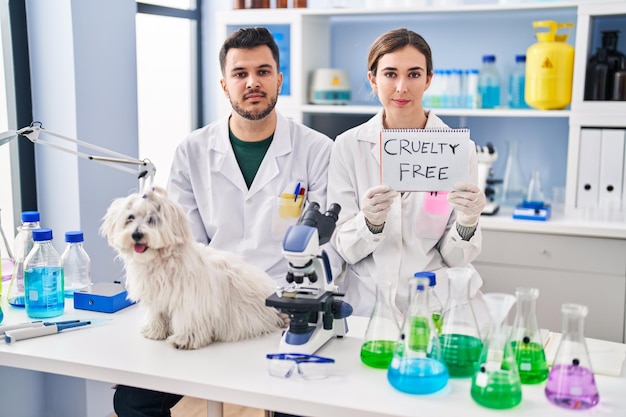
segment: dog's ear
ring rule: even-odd
[[[188,241],[192,239],[192,234],[189,220],[182,206],[176,202],[164,197],[158,199],[158,204],[160,216],[163,219],[167,219],[166,225],[171,229],[171,235],[181,239],[180,243]]]
[[[107,238],[113,234],[115,230],[117,223],[125,220],[119,218],[128,205],[129,204],[128,199],[129,197],[125,198],[119,198],[112,201],[107,210],[104,217],[103,217],[101,226],[99,230],[100,235]]]

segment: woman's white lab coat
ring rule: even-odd
[[[469,241],[462,240],[455,227],[456,214],[451,208],[443,215],[430,214],[424,210],[424,192],[407,192],[398,196],[392,204],[382,234],[372,234],[367,227],[363,214],[360,210],[360,199],[368,188],[380,184],[379,145],[380,132],[383,128],[382,111],[366,122],[338,136],[334,144],[329,170],[328,203],[339,203],[342,207],[332,243],[346,262],[346,271],[338,281],[341,291],[346,293],[345,300],[352,305],[355,315],[369,316],[375,303],[375,287],[378,280],[388,280],[392,282],[392,296],[400,312],[405,312],[408,301],[408,282],[416,271],[434,271],[437,275],[436,292],[443,303],[447,300],[448,285],[445,267],[463,266],[474,260],[480,252],[482,235],[479,227]],[[469,166],[471,182],[477,183],[477,157],[474,142],[470,145]],[[429,113],[426,128],[446,127],[441,118]],[[471,285],[473,294],[482,284],[479,274],[474,274]]]
[[[280,283],[284,283],[288,264],[282,253],[282,243],[287,227],[297,221],[297,217],[284,218],[279,215],[279,204],[293,202],[295,188],[299,182],[308,202],[318,202],[323,210],[326,206],[327,171],[332,145],[330,138],[303,125],[294,122],[277,113],[277,125],[272,142],[249,189],[247,187],[230,143],[227,117],[194,131],[178,146],[174,156],[168,184],[169,195],[183,206],[189,217],[195,239],[216,248],[238,254],[250,263],[264,270]],[[290,195],[292,199],[280,198],[282,194]]]

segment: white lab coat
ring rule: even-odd
[[[266,271],[280,285],[284,285],[288,264],[282,253],[282,242],[288,226],[296,223],[297,218],[280,218],[279,213],[280,196],[284,193],[293,194],[298,183],[306,190],[306,201],[318,203],[323,210],[326,206],[327,170],[333,140],[320,133],[286,118],[277,112],[277,125],[272,142],[248,191],[229,139],[228,116],[191,133],[176,149],[168,183],[168,191],[171,198],[180,203],[188,214],[195,239],[205,244],[240,255],[246,261]]]
[[[451,207],[445,215],[428,214],[423,207],[425,192],[407,192],[398,196],[392,205],[382,233],[372,235],[365,222],[364,216],[360,209],[360,199],[368,188],[380,184],[379,143],[380,132],[383,127],[381,111],[366,122],[338,136],[335,141],[329,168],[328,202],[340,203],[342,209],[332,241],[333,245],[347,263],[345,273],[336,281],[346,295],[344,299],[352,305],[355,315],[369,316],[374,306],[376,281],[387,280],[392,281],[392,297],[400,314],[406,310],[408,299],[408,282],[415,272],[432,271],[437,273],[436,292],[444,304],[447,299],[448,285],[445,267],[465,266],[476,258],[480,252],[482,236],[479,226],[470,241],[463,241],[455,227],[456,214]],[[477,157],[475,147],[472,141],[469,157],[470,178],[473,183],[477,183]],[[446,127],[441,118],[429,113],[426,128]],[[483,283],[477,272],[471,281],[471,294],[475,294]]]

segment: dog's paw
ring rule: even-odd
[[[146,338],[154,340],[165,340],[169,336],[169,332],[167,327],[157,324],[148,324],[142,328],[141,333]]]
[[[179,334],[177,335],[172,335],[168,337],[167,341],[171,344],[177,349],[184,350],[192,350],[201,348],[208,345],[213,341],[209,340],[204,340],[197,337],[192,334]]]

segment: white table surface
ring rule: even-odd
[[[400,393],[387,382],[386,371],[369,368],[361,363],[359,354],[367,319],[351,317],[348,336],[330,341],[317,353],[337,360],[333,374],[327,380],[307,381],[295,376],[285,380],[268,375],[264,354],[277,351],[280,333],[231,344],[219,343],[194,351],[180,351],[165,342],[145,339],[139,333],[141,316],[138,306],[129,307],[113,314],[97,313],[73,309],[70,301],[63,316],[54,320],[73,318],[112,318],[109,323],[9,344],[0,341],[0,365],[183,394],[213,401],[286,412],[304,416],[344,417],[393,416],[419,417],[424,416],[530,416],[626,416],[626,378],[597,375],[596,380],[600,395],[600,404],[591,410],[574,412],[551,405],[544,396],[544,385],[523,385],[523,402],[512,410],[500,411],[483,408],[470,399],[470,379],[451,379],[444,389],[435,394],[418,396]],[[4,306],[5,325],[28,321],[24,311]]]

